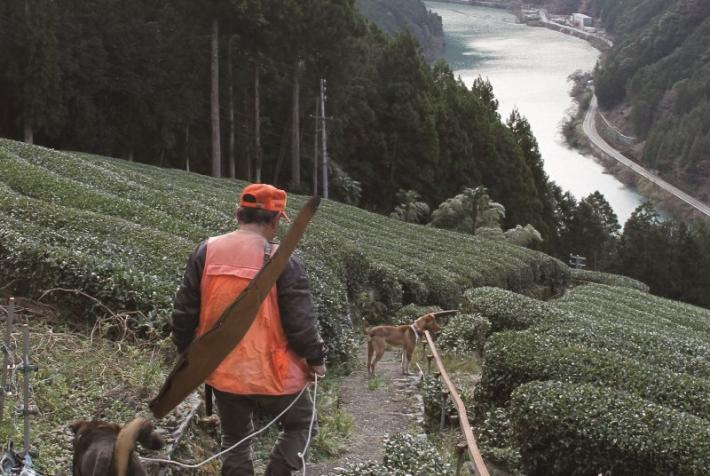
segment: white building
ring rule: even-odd
[[[579,28],[590,27],[593,25],[593,20],[591,17],[581,13],[573,13],[570,17],[570,21],[574,26]]]

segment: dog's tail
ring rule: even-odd
[[[136,441],[140,442],[143,446],[149,449],[156,450],[162,448],[162,440],[158,434],[154,431],[152,423],[143,417],[138,417],[123,427],[118,434],[114,450],[114,459],[118,476],[127,476],[132,453],[135,449]]]

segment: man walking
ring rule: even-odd
[[[272,417],[283,411],[306,385],[311,374],[325,375],[324,361],[326,349],[320,337],[309,285],[302,262],[292,255],[286,267],[262,304],[252,325],[242,340],[205,381],[214,389],[222,431],[222,450],[230,447],[254,431],[252,416],[257,406]],[[179,352],[183,352],[195,337],[208,331],[224,311],[257,274],[267,258],[275,252],[277,245],[273,242],[282,217],[285,217],[286,192],[268,184],[251,184],[242,191],[236,216],[240,229],[227,234],[210,238],[200,243],[189,257],[183,281],[175,298],[172,319],[172,338]],[[306,390],[298,400],[280,419],[283,430],[271,454],[265,475],[274,476],[290,475],[291,471],[300,468],[301,463],[298,453],[304,449],[310,425],[312,406],[311,394]],[[254,474],[249,442],[245,442],[223,456],[222,476],[250,476]]]

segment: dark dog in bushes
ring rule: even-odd
[[[154,431],[152,423],[142,417],[138,417],[123,427],[116,424],[102,421],[78,421],[70,426],[74,434],[73,476],[143,476],[147,474],[135,453],[136,442],[140,442],[146,448],[156,450],[162,448],[162,438]]]

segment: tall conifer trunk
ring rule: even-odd
[[[185,169],[188,172],[190,172],[190,164],[189,147],[190,127],[188,122],[185,126],[185,147],[184,151]]]
[[[23,120],[24,124],[24,143],[33,144],[33,135],[32,114],[30,108],[27,103],[31,102],[29,97],[25,97],[25,101],[24,116]],[[24,4],[25,22],[27,30],[27,40],[32,33],[30,30],[30,8],[29,1],[25,0]],[[29,73],[30,69],[29,64],[32,60],[28,54],[26,59],[28,63],[27,72]]]
[[[33,144],[33,129],[31,119],[29,116],[29,111],[25,113],[24,124],[24,142],[29,144]]]
[[[233,45],[234,37],[231,37],[228,44],[228,76],[229,86],[228,90],[229,94],[229,149],[228,153],[229,169],[229,176],[232,180],[236,178],[235,136],[235,122],[234,99],[234,80],[232,63]]]
[[[254,85],[255,91],[254,90],[255,112],[255,175],[254,179],[256,183],[261,183],[262,156],[262,152],[260,138],[260,86],[259,82],[260,78],[260,68],[258,63],[255,63]]]
[[[221,151],[220,128],[219,80],[219,28],[218,19],[214,18],[212,24],[211,61],[211,116],[212,138],[212,175],[215,177],[221,177]]]
[[[291,143],[291,183],[294,187],[300,185],[301,180],[300,171],[300,77],[303,66],[303,62],[298,60],[294,70],[292,98],[292,120]]]

